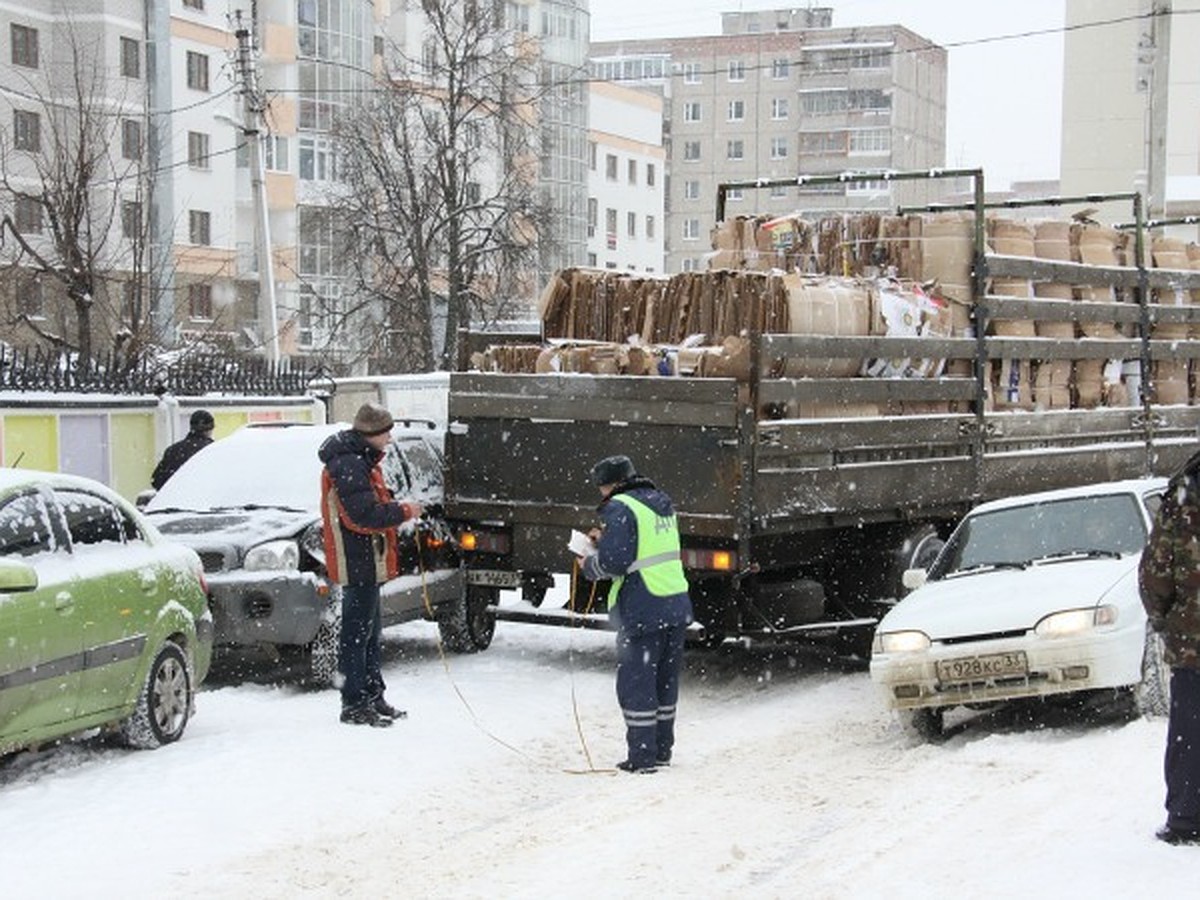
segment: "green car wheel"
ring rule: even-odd
[[[134,713],[121,725],[121,736],[126,744],[137,749],[152,749],[178,740],[183,734],[192,709],[192,686],[186,658],[181,648],[173,642],[167,641],[152,662],[146,683],[140,695]]]

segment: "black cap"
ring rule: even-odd
[[[193,412],[190,418],[190,430],[197,432],[204,432],[213,430],[215,426],[215,422],[211,413],[206,410],[200,409]]]
[[[591,477],[594,484],[598,486],[621,483],[633,477],[636,473],[633,463],[627,456],[618,455],[605,458],[596,463],[591,470]]]

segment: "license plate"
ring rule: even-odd
[[[1021,651],[1008,652],[952,659],[937,662],[936,667],[938,680],[943,683],[960,683],[1000,677],[1018,676],[1027,674],[1028,666],[1025,652]]]
[[[521,586],[521,577],[519,573],[500,570],[467,570],[467,581],[472,584],[505,588],[517,588]]]

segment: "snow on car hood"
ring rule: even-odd
[[[887,613],[878,627],[879,632],[913,629],[922,630],[933,640],[956,636],[1032,629],[1046,614],[1065,609],[1086,607],[1118,597],[1136,599],[1135,576],[1139,555],[1133,554],[1120,559],[1085,559],[1040,563],[1024,570],[1006,569],[992,570],[929,582],[912,592]],[[1129,582],[1127,588],[1106,599],[1110,591],[1121,582]],[[1122,618],[1128,613],[1123,607]]]
[[[151,512],[148,516],[166,538],[188,544],[212,546],[225,544],[246,548],[271,540],[296,537],[310,525],[320,520],[310,512],[260,508],[241,510],[218,510],[206,512],[185,511],[173,512]]]

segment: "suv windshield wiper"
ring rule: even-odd
[[[994,561],[979,563],[946,573],[945,577],[951,577],[999,569],[1011,569],[1024,570],[1032,563],[1028,561]]]
[[[302,509],[283,505],[271,504],[260,504],[250,503],[233,506],[227,506],[213,507],[208,511],[213,512],[248,511],[273,510],[301,513],[307,511]]]
[[[1121,554],[1117,551],[1093,548],[1089,549],[1083,548],[1078,548],[1047,554],[1036,558],[1033,562],[1054,561],[1062,561],[1074,558],[1086,558],[1090,559],[1103,558],[1121,559]]]

